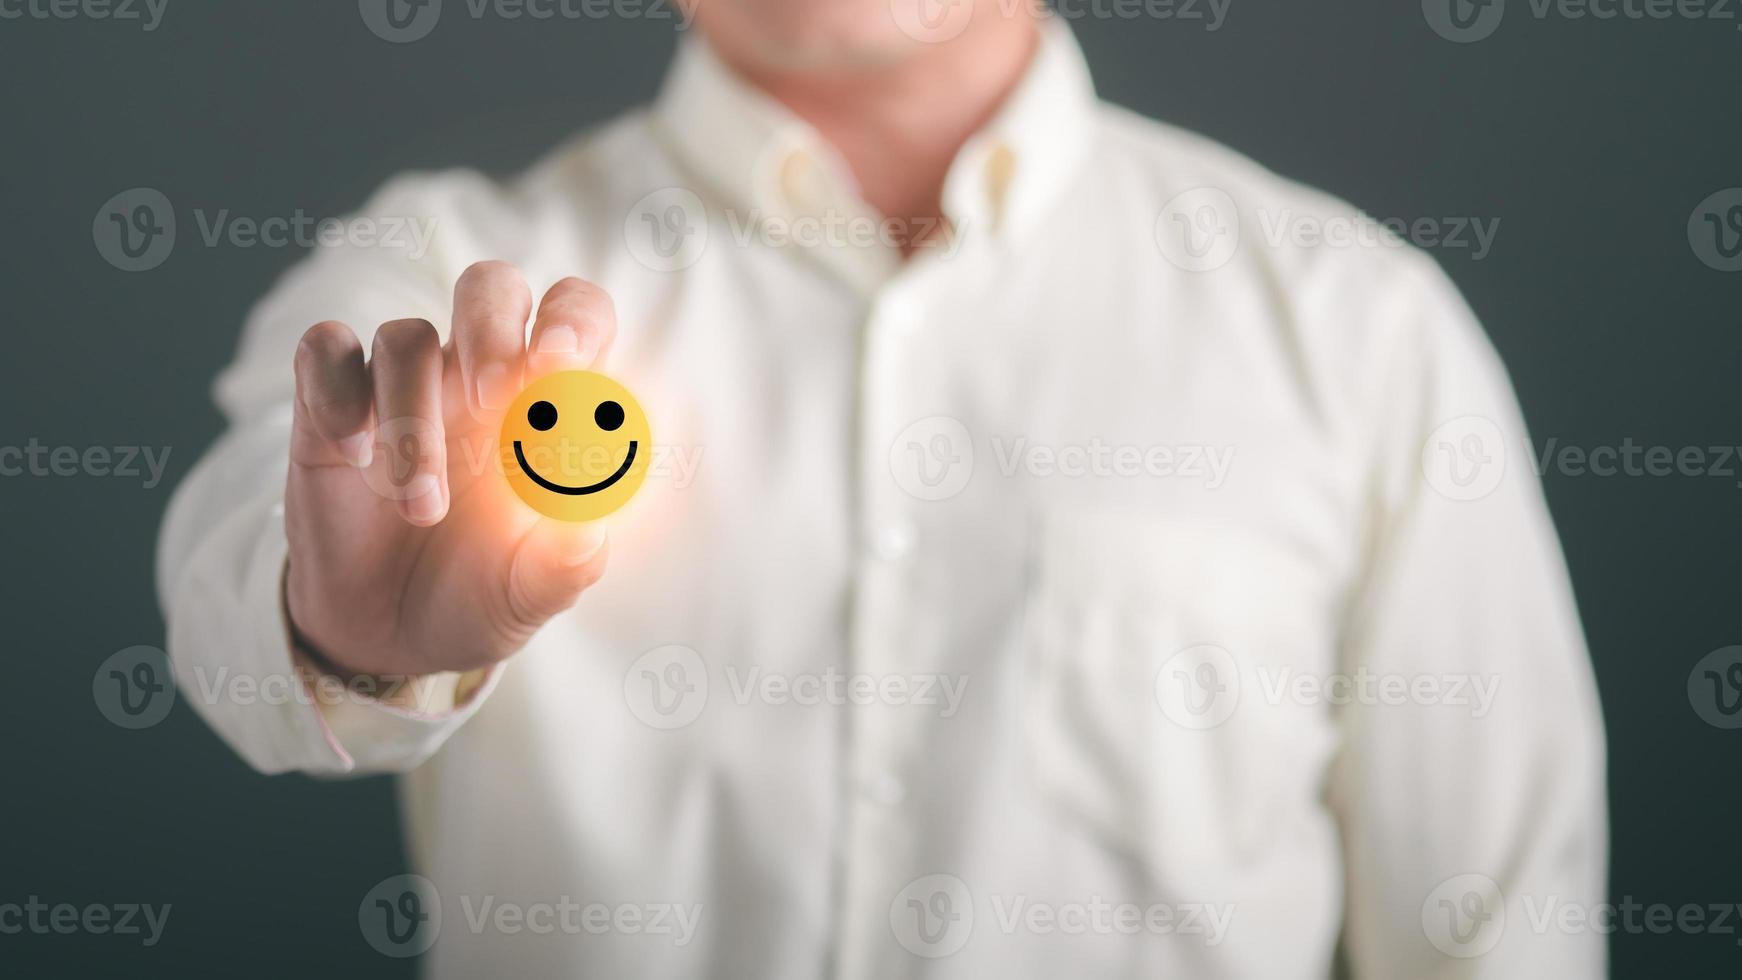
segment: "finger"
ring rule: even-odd
[[[603,575],[609,549],[604,525],[599,523],[578,524],[542,519],[528,533],[517,547],[508,578],[508,608],[528,626],[535,627],[572,605],[582,592]]]
[[[439,337],[427,320],[407,319],[387,322],[376,333],[369,367],[374,393],[374,408],[378,422],[376,440],[384,458],[375,461],[386,468],[384,483],[402,515],[413,525],[428,526],[440,522],[447,508],[445,443],[441,412],[442,358]]]
[[[348,326],[335,321],[326,321],[313,326],[302,336],[294,356],[295,400],[291,458],[304,466],[345,465],[368,467],[372,454],[372,434],[370,430],[371,392],[361,344]]]
[[[482,421],[508,405],[519,391],[526,324],[531,312],[531,295],[520,273],[508,262],[485,261],[469,266],[456,283],[453,307],[452,334],[468,406],[475,420]]]
[[[575,277],[568,277],[553,285],[541,301],[530,340],[529,366],[533,374],[592,367],[610,346],[616,335],[617,319],[613,301],[607,292],[597,285]]]

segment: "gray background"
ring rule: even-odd
[[[204,247],[189,217],[195,207],[255,216],[340,215],[399,170],[466,164],[509,174],[564,137],[652,95],[677,35],[668,21],[473,21],[457,0],[427,39],[393,46],[370,33],[354,3],[171,2],[158,29],[84,18],[0,20],[4,345],[0,445],[171,446],[169,478],[152,490],[124,478],[0,477],[8,666],[0,715],[7,761],[0,901],[173,902],[168,931],[155,949],[119,936],[0,935],[0,972],[75,976],[408,975],[411,962],[380,958],[359,935],[356,904],[375,882],[404,870],[390,782],[255,777],[181,704],[159,726],[132,732],[108,724],[92,704],[92,672],[117,649],[164,642],[151,579],[155,532],[172,486],[219,431],[207,384],[231,354],[242,313],[300,253],[293,249]],[[1739,442],[1742,274],[1709,269],[1689,245],[1688,217],[1710,193],[1742,184],[1742,38],[1737,21],[1541,19],[1516,0],[1493,37],[1468,45],[1437,37],[1416,2],[1325,4],[1234,0],[1223,27],[1163,19],[1075,20],[1103,97],[1220,138],[1284,174],[1327,188],[1379,216],[1502,219],[1492,254],[1435,250],[1479,313],[1511,369],[1537,444],[1708,446]],[[1550,472],[1546,479],[1596,660],[1609,727],[1614,834],[1613,897],[1672,904],[1742,901],[1742,859],[1735,845],[1742,733],[1709,726],[1690,707],[1686,679],[1699,657],[1742,639],[1742,495],[1737,476],[1603,478]],[[111,194],[142,185],[163,191],[184,221],[176,250],[160,268],[130,275],[106,263],[93,245],[92,219]],[[1682,976],[1732,975],[1742,958],[1736,935],[1645,933],[1614,938],[1617,976],[1669,964]]]

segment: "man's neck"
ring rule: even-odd
[[[1037,23],[1029,16],[989,18],[951,41],[927,46],[911,58],[885,65],[778,72],[728,61],[735,70],[808,123],[842,155],[857,181],[862,198],[882,216],[907,221],[910,228],[931,228],[942,215],[942,188],[950,165],[965,142],[994,116],[1024,73],[1039,41]],[[915,244],[903,241],[904,252]]]

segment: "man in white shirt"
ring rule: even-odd
[[[593,131],[505,187],[465,171],[394,179],[363,213],[434,226],[429,252],[336,245],[302,263],[256,308],[216,394],[232,425],[178,492],[163,533],[159,578],[182,695],[261,772],[400,773],[417,874],[357,897],[364,935],[389,956],[423,952],[432,976],[1058,976],[1327,977],[1341,961],[1355,977],[1601,976],[1602,937],[1527,913],[1602,901],[1606,847],[1602,740],[1595,692],[1562,560],[1504,372],[1470,313],[1432,261],[1396,243],[1266,235],[1280,223],[1324,228],[1355,213],[1204,140],[1098,102],[1069,30],[1021,4],[871,0],[707,2],[657,104]],[[647,483],[627,508],[594,525],[542,519],[507,490],[492,440],[522,383],[554,370],[598,365],[638,395],[657,444]]]

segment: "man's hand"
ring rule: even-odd
[[[554,285],[539,304],[528,351],[522,347],[532,296],[518,272],[506,262],[482,262],[467,269],[455,286],[450,342],[444,347],[426,320],[396,320],[379,326],[368,362],[353,330],[337,321],[318,324],[304,334],[295,357],[296,401],[284,511],[289,550],[285,597],[293,627],[311,651],[346,673],[403,676],[484,668],[515,653],[546,620],[570,606],[603,572],[607,551],[602,524],[575,525],[541,519],[517,500],[497,472],[500,417],[526,378],[592,365],[609,346],[617,329],[613,303],[599,287],[571,277]]]

